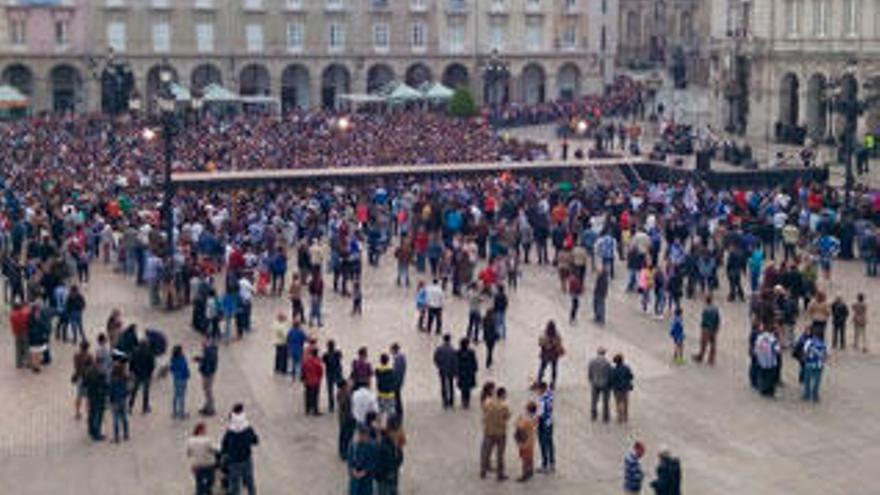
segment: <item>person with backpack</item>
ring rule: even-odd
[[[378,495],[398,495],[399,471],[404,459],[403,448],[405,444],[405,436],[399,418],[393,417],[388,420],[385,428],[380,431],[377,449],[375,477]]]
[[[669,450],[661,447],[658,457],[659,462],[656,469],[656,479],[650,483],[656,495],[681,495],[681,468],[679,459],[672,456]]]
[[[252,447],[259,445],[259,437],[249,423],[245,414],[243,405],[239,403],[234,405],[229,417],[228,425],[221,442],[220,457],[228,472],[228,495],[239,495],[243,483],[249,495],[256,495],[256,486],[254,476],[254,470],[252,454]]]
[[[218,348],[216,342],[211,339],[206,339],[203,345],[202,351],[202,355],[196,358],[199,365],[198,370],[202,378],[202,382],[204,395],[204,405],[198,412],[204,416],[213,416],[215,412],[213,385],[218,366],[219,356]]]
[[[610,372],[609,379],[609,386],[613,395],[616,408],[617,418],[618,423],[628,423],[628,411],[629,395],[633,389],[633,381],[634,377],[630,367],[624,362],[624,358],[622,354],[616,354],[611,361],[615,364]]]
[[[713,300],[711,294],[706,296],[705,305],[702,311],[701,318],[701,328],[700,351],[692,356],[695,362],[701,363],[706,355],[707,348],[708,350],[708,357],[707,362],[710,366],[714,365],[716,350],[717,335],[720,328],[721,320],[720,313],[717,307],[713,304]]]

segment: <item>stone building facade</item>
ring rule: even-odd
[[[775,0],[761,1],[726,0],[713,3],[711,40],[712,94],[720,110],[716,123],[720,128],[758,138],[776,140],[781,129],[798,128],[807,136],[819,141],[830,140],[842,126],[842,117],[832,112],[831,100],[833,95],[852,93],[860,99],[872,91],[868,82],[880,74],[880,0]],[[858,121],[859,132],[877,131],[880,115],[875,104],[866,110]]]
[[[32,44],[29,30],[25,48],[10,46],[8,35],[0,49],[0,72],[6,82],[10,67],[25,67],[34,77],[27,89],[38,109],[64,108],[48,82],[50,72],[60,65],[73,67],[82,83],[77,88],[76,109],[100,109],[100,83],[94,72],[105,64],[109,54],[132,67],[138,92],[149,102],[158,88],[160,67],[169,66],[180,84],[197,88],[215,82],[244,95],[265,95],[278,98],[284,108],[330,106],[341,93],[366,93],[393,79],[417,86],[426,81],[441,81],[450,86],[468,86],[479,101],[492,94],[500,101],[537,102],[597,91],[613,79],[617,45],[617,1],[611,0],[61,0],[59,7],[5,7],[6,21],[25,11],[29,17],[69,15],[82,24],[88,37],[76,41],[63,53],[43,41]],[[503,77],[484,78],[485,67],[495,58],[507,68]]]
[[[91,75],[85,69],[85,61],[89,51],[88,11],[91,0],[10,0],[1,6],[0,33],[0,82],[11,84],[30,97],[34,109],[81,110],[89,107],[86,91]]]
[[[708,76],[707,52],[709,31],[710,27],[708,13],[711,9],[712,0],[620,0],[618,23],[619,38],[618,57],[619,65],[635,69],[651,66],[668,66],[677,52],[681,53],[686,66],[689,81],[701,83],[705,82]]]

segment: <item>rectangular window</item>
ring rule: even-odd
[[[119,21],[112,21],[107,24],[107,42],[114,52],[124,52],[126,49],[126,23]]]
[[[56,20],[54,24],[54,31],[55,45],[58,47],[62,47],[67,46],[69,41],[68,36],[68,31],[69,25],[68,21],[64,20]]]
[[[576,6],[576,0],[564,0],[564,5],[566,10],[569,11],[573,10]]]
[[[338,51],[344,49],[345,45],[345,28],[343,24],[336,22],[332,22],[329,27],[329,47],[331,51]]]
[[[526,29],[526,48],[530,51],[539,51],[543,49],[543,32],[544,34],[543,18],[534,16],[530,18],[527,18]]]
[[[343,0],[327,0],[327,9],[332,10],[341,10],[343,7]]]
[[[425,24],[420,22],[412,23],[411,30],[411,45],[413,49],[425,49],[427,42],[427,29]]]
[[[787,36],[794,39],[800,35],[801,15],[801,0],[785,0],[784,9],[786,27],[785,31]]]
[[[859,33],[859,23],[860,19],[859,12],[859,4],[858,0],[843,0],[843,27],[844,35],[849,36],[857,36]]]
[[[302,0],[286,0],[286,8],[289,10],[298,10],[302,9],[303,5],[303,4]]]
[[[490,49],[497,50],[502,50],[504,47],[506,35],[506,23],[504,18],[496,18],[491,21],[490,28]]]
[[[124,0],[105,0],[105,6],[108,7],[122,7],[124,4]]]
[[[195,0],[194,7],[198,9],[209,9],[213,8],[213,0]]]
[[[170,26],[168,22],[164,21],[153,23],[152,30],[153,51],[159,53],[167,53],[170,49]]]
[[[417,11],[421,11],[425,10],[427,6],[426,4],[426,0],[411,0],[410,4],[412,9]]]
[[[201,53],[209,53],[214,51],[214,24],[207,22],[197,24],[196,31],[197,51]]]
[[[452,53],[460,53],[464,51],[465,39],[465,32],[463,20],[457,17],[449,18],[448,33],[449,51]]]
[[[607,0],[601,0],[601,10],[602,14],[607,14]]]
[[[22,46],[26,44],[26,21],[22,20],[12,20],[10,26],[10,40],[12,45],[17,46]]]
[[[287,46],[289,51],[301,51],[304,43],[304,30],[302,22],[292,22],[287,25]]]
[[[574,49],[576,46],[577,32],[575,24],[568,24],[563,27],[561,42],[561,48],[569,50]]]
[[[244,0],[244,10],[263,10],[263,0]]]
[[[874,31],[875,37],[880,38],[880,0],[874,0]]]
[[[151,6],[156,9],[165,9],[169,8],[170,4],[169,0],[151,0]]]
[[[607,30],[605,25],[601,25],[600,36],[600,50],[601,52],[605,52],[607,48]]]
[[[255,53],[263,51],[264,42],[263,27],[261,24],[248,24],[246,27],[246,34],[247,52]]]
[[[828,35],[829,29],[829,19],[830,9],[829,0],[813,0],[813,34],[818,37],[823,37]]]
[[[373,46],[378,51],[387,51],[389,47],[389,27],[387,23],[381,22],[373,25]]]

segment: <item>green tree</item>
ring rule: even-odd
[[[448,107],[450,115],[460,118],[469,118],[476,114],[477,108],[473,98],[469,91],[463,88],[455,89],[455,91],[449,102],[449,107]]]

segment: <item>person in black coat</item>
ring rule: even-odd
[[[441,389],[442,401],[444,409],[454,407],[454,398],[453,381],[458,372],[458,367],[457,354],[451,343],[451,335],[446,333],[443,337],[443,343],[435,350],[433,360],[441,381]]]
[[[104,414],[109,393],[109,384],[106,376],[97,364],[92,363],[90,367],[85,371],[83,379],[83,385],[85,390],[88,403],[88,431],[90,438],[94,441],[101,441],[105,438],[102,432],[102,427]]]
[[[671,456],[670,452],[666,449],[661,449],[659,456],[659,463],[656,470],[657,478],[650,484],[656,495],[681,495],[681,472],[680,461],[676,458]]]
[[[458,358],[458,387],[461,391],[462,405],[464,409],[469,409],[471,391],[476,385],[476,378],[478,370],[478,365],[475,352],[469,346],[469,341],[466,337],[460,340],[460,347],[457,354]]]
[[[151,380],[156,364],[156,359],[151,346],[147,339],[142,339],[132,353],[129,366],[133,379],[133,387],[129,399],[129,410],[133,407],[138,390],[142,388],[142,414],[146,414],[150,412],[149,395]]]
[[[484,341],[486,346],[486,367],[487,369],[491,368],[493,360],[493,351],[498,338],[497,329],[495,321],[495,312],[494,308],[488,308],[482,320]]]

